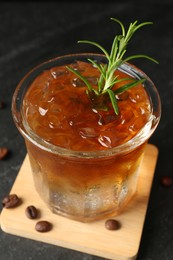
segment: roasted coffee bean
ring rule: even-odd
[[[0,109],[3,109],[5,107],[5,103],[2,101],[0,101]]]
[[[119,221],[112,219],[108,219],[107,221],[106,219],[105,226],[108,230],[116,230],[120,228],[120,224]]]
[[[161,181],[162,186],[167,187],[168,187],[172,186],[173,182],[173,178],[169,176],[162,176]]]
[[[36,231],[41,232],[47,232],[51,230],[52,228],[52,224],[50,222],[43,220],[38,222],[37,222],[35,226]]]
[[[4,147],[0,147],[0,160],[4,159],[7,155],[8,153],[8,149]]]
[[[4,208],[13,208],[17,206],[18,206],[20,200],[19,199],[17,195],[15,194],[11,194],[7,196],[2,200],[2,204]]]
[[[32,205],[28,206],[25,210],[25,213],[28,218],[31,219],[36,219],[38,215],[38,211],[36,207]]]

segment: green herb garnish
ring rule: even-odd
[[[100,77],[98,80],[98,85],[96,90],[85,77],[81,75],[81,73],[68,66],[66,67],[71,71],[85,83],[87,87],[87,94],[94,99],[94,97],[106,94],[106,92],[109,96],[114,110],[117,115],[119,113],[117,100],[116,95],[121,93],[139,84],[144,83],[145,79],[136,80],[138,79],[129,78],[119,79],[117,74],[115,77],[115,71],[124,63],[130,60],[137,58],[145,58],[150,60],[156,63],[158,63],[156,60],[146,55],[140,54],[127,57],[123,59],[126,52],[127,46],[134,33],[140,28],[146,25],[152,24],[152,22],[145,22],[140,24],[136,21],[130,24],[127,33],[124,26],[122,22],[114,18],[110,19],[116,22],[121,26],[122,31],[122,35],[116,35],[113,42],[110,54],[99,44],[95,42],[89,41],[88,40],[78,41],[78,43],[87,43],[95,46],[99,48],[103,52],[107,59],[108,63],[106,64],[100,64],[95,61],[91,59],[87,60],[92,63],[100,72]],[[112,89],[114,85],[123,81],[127,82],[123,86],[115,90]]]

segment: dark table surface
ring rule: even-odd
[[[129,53],[144,53],[157,59],[161,63],[157,65],[147,60],[137,60],[133,62],[147,73],[157,86],[162,102],[162,116],[159,126],[150,141],[159,148],[159,156],[151,192],[149,204],[137,260],[173,260],[173,187],[165,188],[160,183],[161,177],[167,175],[172,177],[173,173],[172,161],[173,157],[171,148],[173,144],[173,31],[173,1],[117,1],[102,1],[94,1],[79,1],[39,2],[1,2],[0,7],[0,101],[5,102],[5,107],[0,110],[0,147],[7,147],[10,151],[6,159],[0,161],[0,200],[9,193],[26,153],[24,141],[13,123],[11,112],[11,102],[13,93],[19,81],[30,69],[46,59],[65,54],[88,51],[97,52],[95,48],[91,46],[77,44],[77,40],[84,39],[96,41],[109,48],[117,28],[109,19],[114,16],[127,24],[136,20],[142,21],[152,21],[154,24],[139,31],[129,47]],[[102,258],[83,253],[7,234],[0,230],[0,259],[7,260],[57,259],[70,260],[98,260]]]

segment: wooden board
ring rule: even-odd
[[[144,222],[155,168],[157,159],[158,151],[156,147],[148,143],[144,156],[143,162],[141,167],[137,193],[127,207],[125,211],[115,218],[121,222],[121,228],[116,231],[110,231],[105,228],[105,220],[88,223],[82,223],[56,215],[50,212],[35,190],[33,183],[29,161],[27,155],[12,188],[11,193],[15,193],[22,198],[22,204],[14,209],[3,209],[1,215],[1,227],[4,232],[59,246],[110,259],[121,260],[131,260],[136,258],[138,251]],[[42,219],[50,221],[53,225],[53,229],[50,232],[42,233],[35,231],[35,223],[39,220],[44,220]],[[39,209],[41,213],[39,219],[34,220],[28,219],[25,215],[25,208],[29,205],[34,205]]]

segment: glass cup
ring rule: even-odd
[[[85,61],[89,58],[105,63],[106,59],[103,55],[95,54],[80,54],[68,55],[50,60],[43,63],[32,70],[21,80],[14,93],[12,103],[12,112],[15,124],[24,138],[30,161],[35,187],[41,198],[54,213],[79,221],[86,222],[95,220],[118,214],[124,209],[135,193],[137,186],[138,177],[140,173],[140,167],[146,144],[148,140],[155,130],[159,122],[161,112],[159,95],[152,81],[139,69],[128,63],[123,64],[119,70],[131,77],[140,79],[145,77],[146,81],[142,84],[149,98],[151,107],[149,117],[147,121],[140,131],[130,139],[121,144],[111,148],[101,150],[81,151],[65,148],[61,146],[50,143],[31,129],[27,121],[26,112],[24,109],[24,99],[27,92],[34,80],[44,71],[52,69],[52,68],[69,64],[76,60],[81,61]]]

